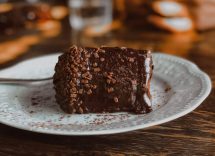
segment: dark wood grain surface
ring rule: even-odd
[[[146,129],[121,134],[84,137],[79,137],[57,136],[34,133],[17,129],[0,124],[0,156],[10,156],[14,155],[21,156],[57,156],[80,155],[102,155],[113,156],[136,155],[157,155],[164,156],[168,155],[173,156],[177,155],[182,156],[189,156],[193,155],[206,156],[211,156],[215,155],[215,69],[215,30],[197,34],[195,33],[180,34],[174,35],[157,31],[141,29],[137,30],[122,27],[99,37],[92,37],[82,36],[80,40],[82,45],[89,46],[107,45],[112,46],[125,46],[135,48],[150,48],[154,51],[160,51],[172,54],[186,58],[194,62],[203,70],[208,73],[212,80],[213,89],[210,95],[196,110],[189,114],[173,121]],[[10,51],[5,53],[5,47],[12,46],[24,46],[16,43],[24,36],[30,37],[33,41],[29,43],[22,49],[18,56],[15,55],[5,61],[3,60],[0,67],[5,68],[23,60],[38,56],[57,52],[70,46],[72,33],[67,18],[62,23],[58,23],[58,28],[53,28],[53,32],[48,32],[50,29],[42,31],[22,31],[13,36],[8,36],[0,35],[0,54],[2,54],[1,61],[3,57],[11,54]],[[25,41],[20,44],[27,44]],[[57,35],[55,30],[59,31]]]

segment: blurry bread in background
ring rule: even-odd
[[[215,28],[215,0],[211,0],[208,2],[206,2],[210,0],[206,0],[207,1],[201,1],[206,3],[197,3],[197,4],[193,6],[189,6],[190,10],[190,13],[192,17],[192,19],[194,23],[197,30],[202,31],[210,29]]]
[[[181,17],[188,16],[189,14],[187,7],[184,4],[173,1],[168,1],[162,0],[160,1],[156,1],[152,3],[151,2],[151,7],[154,12],[162,16],[167,17],[179,17],[183,16]]]
[[[167,31],[176,33],[187,32],[193,30],[193,24],[192,20],[188,17],[181,17],[167,18],[161,17],[154,15],[148,17],[149,22],[153,24],[157,27],[163,29]]]
[[[126,25],[136,27],[148,27],[153,26],[159,29],[165,30],[169,32],[176,33],[186,32],[195,30],[202,31],[215,28],[215,0],[152,0],[125,0],[120,2],[125,4],[125,8],[126,16],[124,21]]]

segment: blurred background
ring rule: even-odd
[[[47,54],[60,52],[74,44],[84,46],[99,46],[103,45],[110,46],[122,46],[145,49],[150,49],[156,52],[164,52],[184,57],[191,58],[193,61],[198,60],[202,57],[206,57],[209,62],[214,62],[215,44],[215,0],[19,0],[0,0],[0,68],[4,68],[26,59]],[[203,65],[207,66],[207,63]]]

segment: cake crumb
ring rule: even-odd
[[[169,87],[166,87],[164,91],[167,92],[171,90],[171,87],[167,86]]]

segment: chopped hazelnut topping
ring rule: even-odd
[[[112,76],[113,74],[113,72],[109,72],[109,75]]]
[[[72,99],[73,98],[77,97],[77,94],[71,94]]]
[[[98,53],[94,53],[94,57],[96,58],[100,58],[99,57]]]
[[[90,58],[90,54],[84,55],[86,56],[86,58]]]
[[[114,102],[116,103],[120,102],[119,101],[117,97],[114,97]]]
[[[92,79],[92,75],[89,75],[85,77],[85,79],[90,80]]]
[[[79,59],[75,61],[78,62],[76,63],[80,64],[80,59]]]
[[[92,94],[92,90],[90,88],[87,92],[88,96],[90,94]]]
[[[78,69],[77,68],[73,68],[73,72],[78,72]]]
[[[87,84],[89,81],[87,79],[83,79],[80,81],[84,84]]]
[[[106,51],[101,49],[100,52],[102,53],[106,53],[104,52]]]
[[[83,109],[80,107],[79,106],[79,111],[82,115],[84,113]]]
[[[129,62],[134,62],[134,58],[129,57]]]
[[[96,63],[97,62],[93,63],[93,67],[97,67],[99,65]]]
[[[112,87],[107,89],[108,93],[110,93],[114,91],[114,88]]]
[[[87,88],[90,88],[90,85],[88,84],[83,85]]]
[[[72,82],[76,83],[75,82],[78,80],[76,78],[72,78]]]
[[[103,74],[106,78],[108,74],[107,73],[107,72],[104,72]]]
[[[99,68],[94,68],[94,71],[97,72],[101,71],[101,69]]]
[[[75,83],[71,82],[70,83],[71,87],[75,87],[77,85]]]
[[[100,62],[101,60],[102,62],[106,59],[104,58],[100,58]]]
[[[75,107],[72,111],[72,113],[75,113],[76,111]]]
[[[96,89],[97,87],[97,85],[93,85],[93,89]]]
[[[132,85],[137,85],[137,80],[133,80],[131,81]]]
[[[83,74],[82,73],[82,77],[86,77],[88,74],[88,72],[87,72]]]
[[[82,68],[83,71],[87,70],[87,69],[84,65]]]
[[[74,86],[71,90],[72,92],[76,92],[77,90]]]
[[[109,74],[107,77],[108,79],[112,79],[112,78]]]
[[[83,89],[79,89],[79,94],[82,94],[83,93]]]
[[[69,105],[71,108],[74,104],[74,101],[70,101]]]
[[[107,79],[107,83],[110,84],[111,82],[111,80],[109,79]]]
[[[111,79],[111,81],[114,85],[116,82],[116,80],[115,79]]]

